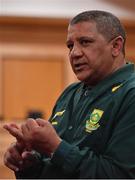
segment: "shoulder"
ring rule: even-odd
[[[127,90],[127,91],[132,89],[133,90],[135,91],[135,73],[131,73],[133,74],[129,77],[127,77],[127,79],[124,84],[124,85]]]
[[[128,78],[124,81],[126,82],[123,82],[121,88],[120,86],[120,91],[117,91],[119,92],[115,94],[114,92],[115,96],[116,94],[116,99],[118,100],[119,98],[122,99],[123,104],[125,102],[135,102],[135,73],[133,73],[130,77],[126,77]]]

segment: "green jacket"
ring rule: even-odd
[[[135,178],[135,81],[134,64],[126,64],[125,66],[106,78],[94,87],[90,88],[87,87],[81,82],[70,85],[62,94],[57,101],[52,113],[50,120],[59,135],[63,140],[59,146],[51,159],[43,155],[40,159],[39,164],[22,172],[16,174],[18,178],[58,178],[111,178]]]

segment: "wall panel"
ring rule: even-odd
[[[34,59],[34,57],[29,59],[5,59],[4,61],[3,68],[4,94],[4,98],[3,96],[4,101],[3,114],[5,119],[10,120],[23,119],[27,116],[26,115],[29,110],[39,110],[43,112],[45,116],[45,118],[48,118],[51,112],[51,110],[56,100],[56,98],[62,90],[63,88],[63,62],[61,58],[57,56],[55,58],[50,56],[45,59]]]
[[[2,81],[2,69],[3,71],[2,66],[2,54],[0,54],[0,119],[2,119],[2,113],[3,115],[2,108],[2,94],[3,90]],[[0,43],[0,47],[1,49],[1,45]]]

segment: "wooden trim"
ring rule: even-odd
[[[37,25],[41,26],[46,25],[53,27],[51,26],[61,26],[65,27],[69,24],[70,18],[56,18],[40,17],[23,17],[19,16],[21,17],[13,16],[0,16],[0,24],[3,25],[22,25],[26,26],[31,25]],[[135,21],[134,19],[130,20],[132,19],[121,19],[121,21],[124,25],[125,27],[129,27],[134,28],[135,26]]]
[[[2,54],[0,52],[0,121],[3,120],[3,61],[4,59]]]
[[[123,20],[125,19],[121,20],[121,21],[125,27],[130,28],[135,28],[135,20]]]
[[[14,57],[22,56],[22,58],[26,57],[30,57],[33,56],[42,58],[42,57],[44,58],[49,55],[51,55],[55,56],[59,55],[63,56],[68,53],[67,50],[66,46],[62,45],[52,45],[36,44],[19,44],[19,45],[15,43],[13,45],[13,43],[11,44],[3,44],[3,48],[1,49],[0,50],[0,54],[4,54],[3,55],[4,58],[9,57],[11,58]],[[53,54],[52,52],[53,49]]]
[[[0,16],[0,24],[3,25],[16,25],[14,26],[20,25],[27,26],[31,25],[30,26],[34,25],[34,26],[36,25],[41,26],[46,25],[51,27],[56,26],[63,27],[67,27],[68,23],[69,23],[69,19],[63,18],[47,18],[31,17],[23,17],[7,16]]]

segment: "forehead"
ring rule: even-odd
[[[79,22],[79,23],[71,25],[69,25],[68,29],[67,38],[69,38],[73,36],[80,35],[78,36],[84,35],[82,36],[86,35],[88,36],[89,35],[97,35],[98,33],[97,29],[96,24],[95,22]]]

